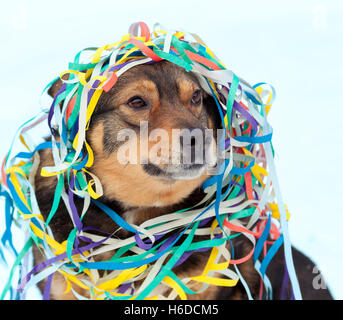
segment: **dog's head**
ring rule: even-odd
[[[94,152],[94,163],[91,170],[100,180],[103,186],[105,198],[118,200],[125,206],[165,206],[178,203],[192,193],[208,176],[206,170],[216,164],[216,130],[218,126],[217,109],[212,98],[202,89],[196,76],[180,67],[167,61],[141,65],[133,67],[120,76],[111,90],[103,93],[93,114],[87,135],[87,139]]]

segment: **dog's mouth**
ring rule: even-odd
[[[193,147],[183,150],[183,152],[175,151],[173,155],[163,164],[158,163],[151,159],[142,164],[143,170],[149,175],[165,181],[186,180],[190,180],[198,178],[208,169],[216,166],[218,160],[214,147],[215,145],[212,140],[208,140],[204,145],[201,151],[199,152]]]
[[[190,180],[198,178],[205,172],[209,165],[205,164],[185,164],[176,168],[171,167],[163,169],[160,167],[152,163],[142,165],[144,170],[148,175],[165,180],[173,181],[176,180]]]

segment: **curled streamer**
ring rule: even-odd
[[[67,70],[60,74],[63,82],[49,110],[41,113],[20,126],[2,166],[1,196],[5,198],[6,229],[1,241],[3,246],[12,249],[16,258],[1,296],[2,300],[11,292],[10,298],[16,298],[15,292],[21,294],[44,278],[48,279],[43,298],[48,298],[53,273],[58,272],[66,279],[67,292],[71,290],[78,299],[87,299],[74,290],[71,284],[90,291],[92,299],[185,299],[205,289],[210,285],[234,286],[241,280],[251,298],[249,290],[239,272],[228,269],[230,263],[235,266],[252,258],[263,282],[267,298],[271,296],[270,284],[265,272],[269,262],[283,242],[287,267],[295,298],[301,298],[292,260],[286,222],[289,216],[278,189],[277,179],[273,162],[272,129],[267,120],[267,115],[275,98],[275,90],[264,82],[251,86],[224,65],[197,35],[185,32],[160,30],[158,24],[151,34],[145,23],[139,22],[129,27],[129,33],[119,41],[99,48],[87,48],[77,54]],[[101,202],[102,188],[99,179],[88,171],[94,161],[93,152],[87,142],[85,133],[102,92],[108,92],[124,72],[137,65],[150,63],[167,60],[196,75],[205,91],[214,97],[226,133],[223,148],[225,155],[222,171],[204,182],[205,198],[196,206],[146,221],[140,226],[130,225],[111,209]],[[38,150],[52,149],[55,165],[42,169],[41,176],[56,176],[58,180],[50,213],[46,222],[39,210],[30,177],[37,164]],[[120,226],[134,234],[126,239],[117,239],[115,234],[104,236],[95,235],[92,228],[84,228],[80,216],[86,215],[88,206],[92,202]],[[56,242],[49,225],[61,199],[69,203],[68,210],[75,227],[63,243]],[[209,259],[200,277],[180,278],[171,270],[175,266],[181,265],[193,252],[209,251]],[[15,270],[25,270],[24,260],[32,245],[39,245],[46,259],[26,273],[19,272],[19,283],[13,283]],[[46,120],[51,130],[51,141],[35,145],[29,140],[28,131]],[[233,238],[244,235],[252,244],[252,250],[244,257],[235,257],[234,246],[230,252],[227,248]],[[13,245],[11,228],[13,220],[24,229],[29,229],[26,244],[18,253]],[[94,261],[93,257],[114,250],[114,256],[108,261]],[[73,201],[74,194],[84,199],[83,211],[78,213]],[[271,247],[261,262],[260,255],[269,235]],[[13,146],[19,142],[26,150],[13,156]],[[63,190],[66,173],[70,176],[68,192]],[[203,241],[194,242],[195,235],[205,236]],[[165,287],[173,289],[167,297],[163,294]],[[59,132],[60,141],[54,141],[54,131]],[[202,284],[200,290],[194,290],[196,282]],[[100,276],[97,270],[107,270],[104,276]],[[63,77],[68,74],[73,76],[68,80]],[[91,180],[87,183],[86,175],[91,175]],[[87,242],[85,246],[80,246],[80,241]],[[215,273],[219,273],[221,278],[214,277]],[[47,87],[53,86],[54,80]],[[241,221],[248,218],[248,222]]]

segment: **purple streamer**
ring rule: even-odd
[[[253,127],[255,132],[257,132],[258,123],[257,122],[248,112],[248,111],[245,110],[238,102],[234,101],[233,108],[234,109],[240,113],[246,118],[248,122],[252,124]]]
[[[281,292],[280,296],[280,300],[286,300],[287,287],[289,280],[289,276],[287,268],[287,267],[285,264],[284,274],[282,282]]]
[[[225,140],[225,150],[227,150],[229,148],[230,144],[230,138],[229,138]]]
[[[131,281],[130,283],[124,284],[120,286],[117,292],[117,293],[122,294],[123,294],[131,287],[132,283]]]
[[[200,248],[200,249],[189,251],[184,252],[180,258],[173,267],[174,268],[180,265],[186,261],[193,253],[198,252],[205,252],[209,250],[211,248]]]
[[[148,250],[151,249],[154,243],[153,241],[152,243],[149,238],[148,241],[150,241],[150,242],[151,243],[145,243],[139,236],[137,232],[135,235],[135,239],[137,244],[140,248],[144,250]],[[155,235],[154,238],[156,241]]]
[[[112,66],[109,70],[109,72],[114,72],[112,71],[118,70],[129,64],[134,62],[138,60],[134,59],[131,59],[133,60],[130,60],[120,64]],[[144,63],[145,64],[152,64],[156,62],[157,61],[151,61]]]
[[[47,279],[47,283],[46,283],[43,295],[43,300],[50,300],[50,293],[51,287],[53,276],[55,274],[50,274]]]
[[[127,65],[133,62],[133,60],[129,61],[127,61],[127,62],[112,66],[109,70],[109,72],[112,72],[118,70]]]
[[[213,220],[213,219],[214,218],[211,217],[207,218],[201,221],[199,225],[199,227],[203,227],[204,226]]]
[[[43,270],[45,268],[54,263],[56,263],[61,260],[63,260],[67,258],[67,254],[65,251],[64,253],[49,259],[39,264],[34,266],[30,272],[23,278],[18,286],[18,291],[21,292],[26,283],[31,279],[32,275]],[[81,252],[87,251],[96,247],[100,245],[105,242],[105,241],[111,237],[111,235],[98,242],[94,242],[88,245],[81,248],[75,249],[72,250],[71,255],[73,255],[77,254]]]
[[[73,198],[74,193],[72,192],[72,188],[74,188],[74,185],[75,179],[74,175],[71,175],[71,179],[68,192],[68,196],[70,207],[71,207],[73,220],[78,231],[81,231],[83,226],[77,211]]]
[[[289,282],[289,275],[286,263],[285,265],[284,274],[282,282],[281,292],[280,295],[280,300],[286,300],[287,293],[287,289]],[[294,294],[292,284],[291,286],[291,295],[290,300],[294,300]]]
[[[158,250],[157,253],[159,253],[163,251],[172,244],[179,235],[179,233],[176,233],[174,234],[167,239],[161,246]]]

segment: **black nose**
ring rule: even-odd
[[[181,151],[183,155],[183,164],[205,164],[205,147],[206,143],[205,138],[205,129],[201,128],[187,128],[181,130],[180,135],[180,145]]]
[[[196,143],[196,138],[197,137],[193,136],[192,131],[194,132],[195,129],[184,129],[181,131],[180,138],[180,145],[181,147],[188,146],[195,147]],[[189,130],[189,133],[186,131]]]

